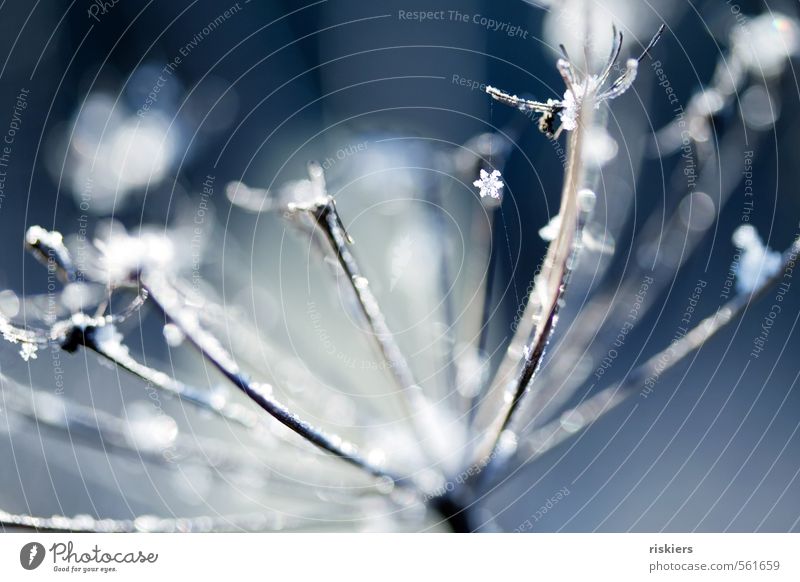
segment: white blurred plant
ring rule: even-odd
[[[0,330],[28,361],[41,349],[88,350],[155,390],[242,432],[270,457],[271,479],[263,485],[284,508],[247,514],[177,518],[142,515],[127,519],[103,519],[86,515],[42,517],[0,511],[1,525],[36,529],[82,531],[217,531],[355,527],[361,529],[434,529],[443,526],[460,531],[491,528],[491,522],[477,513],[478,500],[517,465],[531,462],[639,391],[648,374],[665,372],[658,352],[630,374],[571,406],[565,404],[581,381],[565,386],[552,378],[575,370],[575,355],[592,343],[580,333],[606,333],[608,325],[596,316],[619,308],[601,289],[582,310],[567,314],[580,327],[569,347],[543,366],[560,317],[567,311],[568,285],[576,278],[581,254],[611,248],[597,241],[591,230],[598,170],[615,157],[616,144],[604,128],[600,106],[630,89],[640,63],[661,34],[661,28],[637,59],[628,59],[619,75],[613,75],[622,47],[622,36],[614,30],[610,56],[597,74],[579,73],[564,47],[557,66],[566,85],[563,99],[536,103],[489,87],[489,95],[503,103],[542,114],[541,130],[556,139],[555,118],[567,132],[568,152],[558,213],[539,233],[550,244],[496,372],[484,351],[492,280],[487,274],[492,216],[501,205],[501,170],[510,149],[503,132],[482,135],[441,157],[444,170],[462,177],[479,189],[473,231],[479,244],[470,264],[483,280],[475,332],[465,342],[448,342],[449,383],[440,398],[412,367],[363,268],[320,164],[309,163],[307,177],[272,191],[231,181],[225,192],[234,205],[249,212],[279,214],[296,226],[333,272],[393,388],[391,404],[369,403],[363,410],[315,376],[302,361],[260,340],[256,327],[188,284],[178,251],[185,236],[178,229],[129,233],[110,222],[80,265],[60,234],[36,226],[28,230],[26,245],[64,284],[60,308],[47,311],[38,328],[14,317],[20,310],[8,296],[0,297]],[[240,484],[255,478],[251,451],[237,453],[222,437],[189,438],[168,415],[121,418],[1,377],[5,405],[18,419],[93,446],[163,465],[206,469]],[[752,229],[741,228],[733,239],[743,250],[738,296],[668,347],[670,368],[702,345],[774,283],[795,263],[800,241],[780,256],[766,247]],[[166,343],[173,348],[192,347],[241,397],[223,390],[204,390],[137,359],[125,341],[123,326],[144,316],[146,307],[156,312]],[[417,240],[408,234],[400,239],[389,260],[392,291],[411,265]],[[678,209],[670,232],[704,233],[714,220],[699,220]],[[418,244],[440,263],[430,273],[445,276],[451,263],[446,245]],[[773,53],[759,56],[778,70]],[[691,200],[702,209],[705,200],[698,191]],[[751,63],[749,54],[733,49],[743,63]],[[390,422],[366,422],[389,414]],[[653,267],[675,269],[680,265],[663,263]],[[633,285],[638,272],[620,286]],[[36,298],[24,298],[25,305],[36,305]]]
[[[92,203],[85,206],[96,214],[105,215],[122,208],[130,194],[149,186],[156,186],[167,175],[178,152],[177,132],[166,115],[156,111],[146,117],[138,116],[110,94],[96,93],[89,95],[67,130],[59,138],[65,145],[65,156],[51,155],[52,174],[59,176],[66,172],[69,187],[79,205],[84,197]]]

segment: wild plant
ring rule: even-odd
[[[447,384],[443,392],[431,388],[407,356],[368,274],[370,270],[330,189],[323,163],[309,163],[306,177],[273,190],[232,181],[225,192],[237,211],[287,220],[321,267],[327,270],[342,301],[376,354],[376,369],[390,389],[365,386],[365,394],[352,395],[319,376],[284,347],[263,340],[256,325],[174,269],[173,259],[186,240],[180,226],[129,232],[114,222],[77,261],[74,246],[59,232],[35,226],[27,230],[25,246],[63,286],[57,297],[25,297],[21,318],[1,316],[0,332],[32,365],[50,350],[93,352],[120,373],[131,375],[156,397],[176,400],[187,414],[213,419],[221,428],[206,435],[183,433],[163,411],[144,420],[120,416],[2,375],[2,406],[23,430],[46,432],[58,439],[176,471],[197,465],[222,483],[255,483],[275,500],[275,508],[248,513],[185,517],[140,515],[125,519],[83,515],[40,517],[33,506],[28,513],[0,512],[0,523],[6,527],[62,531],[200,531],[358,528],[468,531],[493,529],[493,520],[480,512],[480,500],[522,466],[532,462],[642,391],[697,350],[793,270],[800,247],[800,239],[782,254],[769,250],[752,227],[737,230],[733,241],[743,250],[730,300],[620,379],[599,378],[597,388],[576,400],[592,369],[575,362],[599,362],[628,306],[614,297],[635,295],[644,277],[649,279],[651,296],[660,292],[715,221],[708,197],[699,188],[671,197],[666,222],[647,224],[635,242],[646,255],[658,239],[683,239],[685,252],[677,259],[664,253],[639,261],[620,281],[608,273],[614,244],[594,219],[601,166],[608,160],[605,122],[610,102],[631,90],[642,66],[656,61],[663,25],[635,57],[619,62],[626,49],[623,34],[614,28],[609,58],[597,68],[588,48],[582,61],[573,61],[563,45],[556,66],[565,86],[562,98],[535,101],[489,86],[487,98],[538,118],[543,140],[566,140],[567,148],[558,213],[541,232],[549,245],[512,327],[514,333],[494,358],[485,352],[491,312],[492,227],[509,189],[502,174],[519,125],[483,134],[463,145],[443,151],[440,170],[476,187],[473,233],[481,246],[469,260],[482,280],[470,339],[459,344],[443,332]],[[776,78],[787,55],[784,46],[753,56],[754,38],[735,31],[725,71],[719,66],[710,85],[695,96],[681,117],[656,134],[663,155],[684,151],[697,158],[695,180],[699,183],[719,178],[707,137],[716,116],[753,82],[747,72],[767,59]],[[170,349],[192,348],[203,375],[222,378],[234,392],[197,386],[180,367],[158,368],[137,357],[126,339],[149,320],[160,326]],[[446,245],[427,256],[445,282],[453,266]],[[392,288],[410,261],[409,243],[398,247],[393,254]],[[323,308],[309,304],[307,322],[316,326]],[[729,180],[716,205],[722,205],[736,184]],[[248,442],[244,447],[233,446],[227,430]],[[784,25],[795,32],[795,22],[773,14]],[[760,20],[749,29],[758,35]],[[383,395],[371,401],[370,390]]]

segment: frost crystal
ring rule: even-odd
[[[34,344],[25,342],[21,346],[20,354],[24,361],[28,361],[31,359],[36,359],[37,355],[38,347]]]
[[[100,264],[110,282],[117,283],[125,280],[134,273],[147,267],[167,270],[171,267],[176,254],[174,244],[168,235],[161,232],[143,231],[138,236],[132,236],[123,231],[111,234],[104,240],[96,240],[95,244],[101,253]]]
[[[782,261],[781,253],[773,250],[764,245],[755,228],[751,225],[741,225],[734,233],[732,239],[735,245],[741,249],[741,254],[739,260],[734,262],[733,266],[737,279],[737,290],[741,293],[752,293],[780,269]]]
[[[563,107],[559,114],[564,130],[571,131],[577,128],[577,124],[580,112],[580,108],[587,91],[587,86],[591,87],[591,91],[595,90],[597,86],[597,76],[592,76],[587,79],[586,85],[582,84],[577,84],[565,91],[563,99],[560,103],[554,101],[553,104]],[[600,105],[596,102],[596,108]]]
[[[564,58],[557,60],[557,67],[567,88],[561,100],[549,99],[545,102],[524,99],[487,85],[485,90],[492,98],[522,111],[540,114],[539,129],[549,137],[557,138],[563,129],[569,131],[577,129],[583,105],[589,97],[595,110],[600,104],[618,97],[630,89],[637,75],[639,63],[657,43],[664,29],[663,24],[637,59],[628,59],[625,64],[625,68],[617,78],[610,82],[612,72],[618,69],[617,63],[623,39],[622,33],[613,28],[614,43],[610,58],[601,72],[596,75],[579,75],[569,60],[566,50],[562,47]],[[556,114],[562,125],[556,130],[553,125]]]
[[[499,200],[501,197],[501,189],[505,186],[501,179],[501,174],[498,170],[494,170],[490,173],[483,169],[480,169],[480,178],[472,183],[472,184],[480,189],[480,196],[483,198],[488,196]]]
[[[63,238],[60,232],[54,231],[49,231],[40,226],[31,226],[26,233],[26,243],[30,245],[44,244],[47,248],[57,248],[63,245]]]
[[[128,356],[129,350],[123,343],[123,337],[114,324],[107,324],[96,328],[93,330],[93,338],[98,347],[105,353],[109,354],[115,358],[122,359]]]

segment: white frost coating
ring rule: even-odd
[[[54,231],[49,231],[40,226],[36,225],[30,227],[25,233],[26,243],[33,246],[41,243],[50,248],[56,248],[63,245],[63,238],[60,232]]]
[[[601,103],[617,98],[626,92],[633,84],[636,78],[638,70],[638,60],[629,58],[626,64],[626,71],[605,91],[600,91],[603,81],[596,75],[589,75],[584,81],[569,88],[565,91],[562,102],[558,103],[563,109],[558,113],[563,129],[570,131],[576,129],[583,103],[588,96],[593,97],[593,109],[599,109]]]
[[[566,50],[562,51],[565,57],[558,60],[556,66],[566,86],[566,90],[561,100],[549,99],[545,102],[535,101],[517,97],[491,86],[486,86],[486,92],[494,99],[524,112],[537,113],[541,116],[539,124],[540,130],[551,138],[557,138],[562,130],[571,131],[577,128],[581,115],[581,111],[588,99],[590,108],[598,109],[601,104],[621,96],[632,87],[638,72],[639,62],[658,41],[665,28],[662,24],[638,60],[631,58],[625,62],[625,70],[611,82],[611,74],[618,69],[617,62],[622,41],[622,34],[612,27],[614,48],[604,68],[598,74],[588,75],[578,71],[569,60]],[[556,130],[553,126],[554,118],[557,114],[561,126]]]
[[[170,347],[177,347],[181,345],[186,337],[178,326],[172,323],[169,323],[165,325],[164,324],[162,332],[167,343]]]
[[[0,321],[0,333],[2,333],[4,339],[12,344],[16,344],[19,340],[15,334],[12,326],[6,321]]]
[[[172,264],[176,254],[174,245],[170,238],[165,234],[153,232],[143,232],[137,236],[131,236],[124,232],[112,234],[104,240],[95,240],[95,245],[101,253],[100,263],[110,283],[118,283],[127,280],[131,275],[140,271],[145,268],[168,269]]]
[[[472,184],[480,189],[480,196],[483,198],[487,196],[499,200],[501,197],[501,191],[504,186],[501,174],[498,170],[494,170],[490,173],[483,169],[480,169],[480,178],[472,183]]]
[[[576,129],[582,103],[587,93],[587,89],[593,92],[597,86],[597,76],[591,76],[586,79],[585,84],[578,84],[566,90],[563,96],[563,100],[558,104],[563,108],[559,115],[564,129],[570,131]],[[549,100],[547,104],[551,104]]]
[[[328,203],[331,198],[327,194],[324,170],[318,162],[309,162],[307,169],[309,175],[308,179],[289,182],[281,188],[278,195],[279,203],[290,211],[311,211]]]
[[[734,261],[733,267],[737,278],[737,289],[739,293],[752,293],[770,277],[778,272],[782,263],[781,253],[773,250],[764,245],[755,228],[751,225],[741,225],[733,234],[732,240],[735,245],[741,249],[739,261]]]
[[[29,343],[23,343],[19,352],[24,361],[28,361],[31,359],[37,359],[37,354],[38,348],[35,344]]]
[[[251,212],[260,212],[272,209],[274,205],[274,200],[269,190],[250,187],[239,181],[233,181],[227,184],[225,191],[227,199],[233,204],[241,208]]]
[[[538,230],[538,234],[544,241],[551,242],[557,237],[561,226],[561,214],[556,214],[550,220],[547,225]],[[577,201],[579,210],[587,215],[592,212],[596,203],[596,195],[592,190],[586,189],[581,189],[577,194]],[[587,240],[592,238],[591,235],[584,230],[581,239],[583,243],[598,246],[597,242],[593,240]],[[592,250],[599,250],[596,247]]]
[[[559,231],[561,222],[561,218],[560,214],[555,214],[550,220],[547,225],[539,229],[538,233],[541,238],[545,241],[549,242],[555,239]]]
[[[97,345],[100,351],[107,354],[115,359],[120,359],[127,358],[129,352],[127,347],[122,343],[123,337],[114,324],[107,324],[94,328],[92,339]]]
[[[630,58],[626,62],[626,72],[615,81],[610,89],[602,93],[599,97],[600,100],[609,100],[618,97],[631,88],[638,74],[638,66],[639,62],[635,59]]]

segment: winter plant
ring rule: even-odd
[[[479,510],[482,498],[515,472],[647,388],[649,378],[659,377],[689,356],[794,268],[800,240],[781,254],[768,248],[751,225],[728,229],[741,253],[735,269],[736,287],[729,301],[630,373],[575,399],[591,370],[574,366],[582,358],[598,361],[623,307],[613,301],[612,289],[635,290],[646,273],[675,272],[715,221],[704,217],[709,201],[699,191],[677,194],[664,222],[644,227],[635,242],[646,251],[656,238],[686,240],[686,251],[677,263],[664,254],[654,256],[647,270],[636,266],[620,281],[606,274],[615,252],[611,233],[601,231],[594,217],[601,166],[614,158],[605,124],[610,103],[632,89],[641,64],[654,57],[663,25],[648,43],[638,45],[638,57],[620,61],[627,48],[622,33],[613,28],[610,55],[599,63],[591,45],[574,61],[563,45],[556,67],[564,83],[562,96],[537,102],[488,86],[488,98],[537,118],[542,140],[567,141],[559,211],[540,232],[548,245],[508,341],[493,359],[485,351],[493,280],[483,277],[483,308],[472,340],[462,344],[447,343],[449,384],[443,394],[429,388],[407,358],[368,275],[371,267],[360,258],[363,246],[348,233],[350,217],[340,213],[321,164],[309,163],[307,177],[277,188],[263,189],[232,181],[226,191],[235,211],[286,219],[331,276],[346,309],[373,347],[390,393],[383,399],[356,398],[322,380],[286,351],[262,341],[256,326],[175,267],[186,239],[185,225],[129,232],[113,221],[97,231],[91,247],[78,249],[75,239],[35,225],[28,229],[24,245],[60,284],[60,292],[22,299],[18,317],[0,317],[3,338],[33,366],[53,351],[92,353],[166,400],[175,399],[187,414],[199,413],[223,427],[204,436],[185,434],[168,414],[126,419],[65,396],[55,396],[2,375],[2,408],[22,429],[48,432],[71,443],[177,470],[207,468],[216,480],[266,490],[281,509],[221,515],[113,518],[87,515],[51,516],[0,511],[0,523],[5,527],[63,531],[206,531],[340,528],[473,531],[493,529],[493,520]],[[688,139],[672,123],[656,133],[662,157],[685,151],[697,156],[697,181],[714,181],[718,169],[706,135],[717,114],[735,103],[735,96],[756,81],[748,74],[758,67],[777,79],[797,43],[797,24],[788,17],[772,14],[752,19],[747,36],[737,28],[717,72],[686,109],[682,125],[691,128]],[[510,191],[501,173],[511,147],[508,130],[484,134],[437,157],[444,171],[474,185],[482,221],[473,230],[484,248],[470,258],[479,273],[492,269],[490,245],[492,222]],[[138,329],[155,321],[171,350],[194,350],[194,366],[153,367],[128,344]],[[414,239],[407,235],[391,256],[391,294],[414,263]],[[234,390],[202,388],[193,381],[203,376],[218,378]],[[782,43],[763,44],[763,27],[782,30]],[[452,268],[445,245],[438,252],[438,276]],[[268,479],[259,476],[261,454],[269,459]],[[653,295],[669,279],[653,275]],[[564,324],[572,331],[567,344],[557,332]],[[315,325],[321,315],[310,305],[308,321]],[[685,215],[687,199],[701,215]],[[240,450],[228,437],[248,443]],[[394,422],[369,422],[388,415]],[[595,270],[591,280],[582,266]]]

